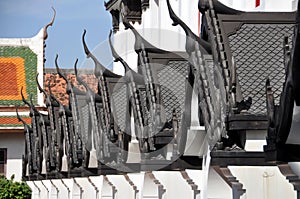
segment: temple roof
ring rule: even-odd
[[[33,103],[38,107],[43,106],[43,95],[37,92],[37,86],[35,78],[38,73],[43,74],[44,70],[44,60],[45,41],[48,36],[47,31],[48,27],[53,25],[56,13],[57,12],[53,9],[54,13],[51,21],[42,28],[40,30],[37,35],[30,38],[0,38],[0,71],[1,69],[0,78],[0,131],[15,130],[23,126],[16,117],[15,105],[23,106],[20,110],[20,113],[26,122],[31,122],[27,111],[30,109],[24,107],[20,93],[22,89],[25,99],[29,100],[31,98]],[[39,83],[43,81],[43,78],[41,75],[38,79]]]
[[[106,2],[104,2],[104,4],[107,10],[110,10],[114,5],[115,7],[118,2],[118,6],[119,5],[121,1],[119,0],[110,0]]]
[[[46,92],[48,93],[48,83],[50,80],[51,90],[53,94],[62,104],[67,105],[69,102],[69,96],[66,92],[67,84],[63,78],[60,78],[55,69],[47,69],[45,70],[44,79],[44,87]],[[96,78],[93,73],[93,71],[85,70],[87,71],[82,71],[80,72],[80,76],[83,80],[85,82],[96,92],[98,92],[97,89],[97,84],[98,80]],[[62,71],[70,81],[74,85],[82,90],[85,90],[83,86],[82,85],[78,85],[78,83],[76,79],[75,73],[73,69],[61,69]]]

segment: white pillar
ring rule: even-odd
[[[137,199],[142,199],[143,197],[143,188],[144,180],[145,172],[142,172],[138,173],[128,173],[127,175],[129,178],[134,184],[137,188],[138,193],[137,194]]]
[[[163,184],[157,179],[156,178],[152,172],[146,172],[144,176],[143,191],[142,189],[143,194],[143,198],[156,199],[162,199],[166,198],[166,193],[165,195],[166,190]]]
[[[64,183],[61,179],[55,179],[51,180],[53,184],[57,187],[58,191],[58,197],[56,198],[61,199],[69,199],[69,195],[70,191],[69,189]]]
[[[92,182],[97,189],[96,192],[96,199],[101,199],[101,196],[103,184],[103,177],[102,175],[100,176],[93,176],[89,177],[91,184]]]
[[[190,186],[182,176],[180,172],[181,171],[153,171],[152,173],[161,184],[163,184],[164,188],[166,189],[166,193],[165,194],[166,198],[193,198],[194,193],[193,192]],[[180,191],[178,191],[178,189],[180,186]]]
[[[71,199],[82,199],[83,191],[82,187],[80,185],[75,178],[71,179],[73,180],[73,184],[71,194]]]
[[[67,178],[69,179],[62,179],[62,181],[63,185],[67,187],[68,191],[69,191],[68,196],[69,199],[72,199],[73,183],[74,183],[72,178]]]
[[[34,199],[40,199],[40,192],[41,192],[40,188],[36,185],[35,181],[28,181],[26,182],[29,187],[31,188],[32,192],[31,198]]]
[[[107,177],[108,176],[103,176],[103,181],[101,193],[101,199],[115,199],[117,195],[117,190],[115,185],[111,183]]]
[[[107,175],[108,180],[115,186],[118,191],[117,195],[118,197],[118,199],[126,199],[130,198],[134,199],[135,197],[135,192],[133,188],[126,179],[123,175]]]
[[[89,178],[87,177],[78,177],[80,178],[75,178],[75,180],[82,191],[82,195],[81,199],[87,199],[96,198],[97,194],[97,192],[95,188],[94,184],[91,183]]]
[[[49,198],[49,191],[48,189],[43,182],[44,181],[38,180],[34,182],[40,191],[40,193],[39,197],[41,198],[45,198],[45,199]]]
[[[42,180],[42,182],[48,191],[48,198],[51,199],[57,199],[58,197],[58,189],[53,183],[51,180]]]

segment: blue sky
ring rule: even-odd
[[[0,0],[0,38],[8,38],[31,37],[37,34],[39,30],[51,20],[53,13],[51,7],[53,6],[57,12],[55,21],[53,26],[48,29],[49,38],[46,41],[46,59],[45,68],[54,68],[54,60],[56,53],[59,54],[59,63],[62,68],[68,68],[73,67],[74,59],[79,58],[79,66],[85,59],[85,55],[82,47],[81,38],[84,29],[87,29],[86,41],[90,49],[92,50],[101,45],[108,37],[111,26],[111,14],[105,10],[104,4],[104,0],[91,0],[87,1],[81,0],[62,0],[58,1],[50,0]],[[110,53],[107,53],[106,57],[110,57]],[[104,65],[108,64],[108,62],[104,60]]]

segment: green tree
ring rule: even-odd
[[[12,175],[10,179],[8,179],[4,176],[1,176],[0,174],[0,199],[27,199],[31,198],[31,192],[32,192],[29,186],[24,182],[14,182],[14,175]]]

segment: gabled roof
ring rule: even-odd
[[[24,106],[20,93],[22,89],[25,98],[29,100],[31,95],[33,103],[38,106],[43,106],[43,96],[37,92],[37,86],[35,78],[38,73],[43,74],[44,70],[44,55],[45,41],[48,37],[47,30],[48,27],[53,25],[55,17],[55,9],[52,20],[39,31],[38,34],[30,38],[0,38],[0,115],[0,128],[3,132],[3,128],[7,130],[16,129],[24,125],[17,121],[15,105]],[[28,114],[28,109],[20,108],[20,115],[29,123]],[[43,79],[41,74],[38,80],[42,83]]]

